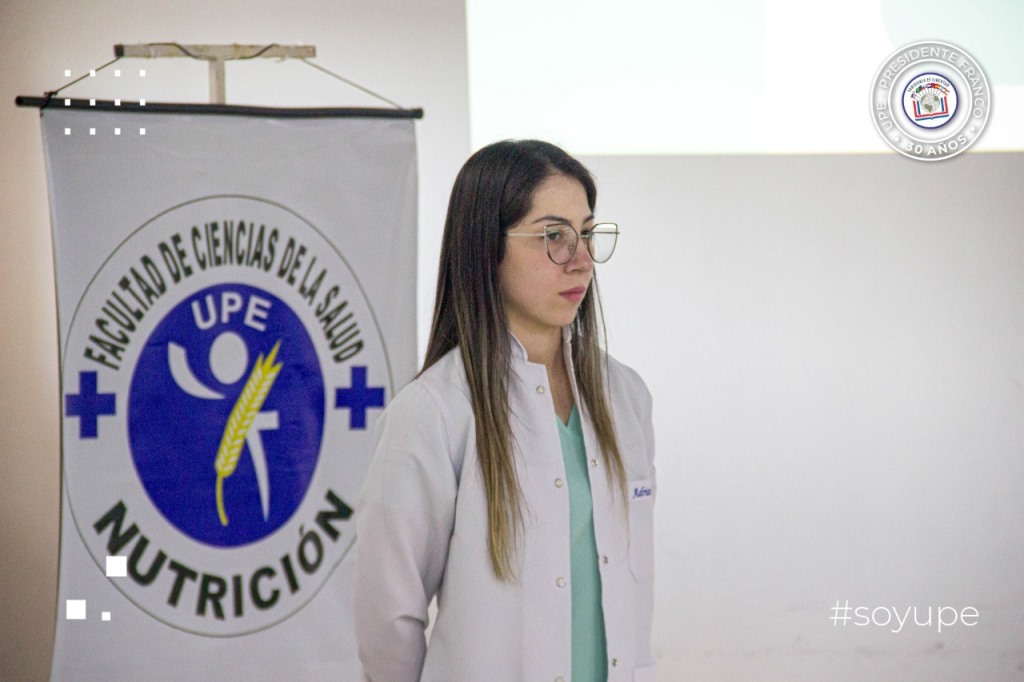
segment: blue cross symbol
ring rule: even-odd
[[[367,368],[363,366],[353,366],[351,374],[351,388],[336,388],[335,408],[347,408],[351,410],[350,417],[350,429],[366,429],[366,412],[369,407],[384,407],[384,387],[367,388]]]
[[[79,428],[79,438],[96,438],[98,433],[98,416],[116,414],[115,393],[97,393],[97,372],[92,372],[80,372],[79,382],[80,392],[76,395],[69,394],[65,396],[65,412],[68,417],[80,417]]]

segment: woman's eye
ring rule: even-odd
[[[548,240],[556,242],[562,239],[564,235],[561,229],[550,229],[548,232]]]

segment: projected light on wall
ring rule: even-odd
[[[886,58],[900,46],[922,39],[944,40],[964,47],[983,65],[993,89],[993,116],[975,150],[1024,149],[1024,128],[1017,113],[1024,109],[1024,49],[1015,29],[1024,25],[1024,4],[1002,0],[939,4],[922,0],[883,0],[879,3],[822,3],[809,0],[730,0],[685,3],[651,0],[623,3],[606,0],[522,0],[514,4],[467,0],[472,144],[476,147],[507,136],[548,138],[582,154],[783,153],[888,152],[872,125],[869,109],[869,92],[873,75]]]

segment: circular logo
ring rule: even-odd
[[[909,121],[922,128],[933,129],[943,126],[955,117],[958,101],[956,88],[950,81],[938,74],[924,74],[910,81],[904,90],[902,103],[904,113]]]
[[[323,382],[315,347],[300,318],[282,300],[266,290],[236,283],[208,287],[182,300],[156,325],[137,360],[128,395],[128,439],[137,474],[152,502],[168,522],[197,541],[224,548],[246,544],[268,536],[293,516],[306,494],[319,457],[325,407]],[[267,313],[258,325],[217,325],[224,310],[241,310],[246,301],[253,303],[253,310]],[[249,397],[255,374],[267,367],[277,367],[275,375],[264,377],[266,396],[257,408],[255,392]],[[305,419],[280,420],[281,412],[301,412]],[[182,414],[193,424],[210,428],[181,428]],[[212,475],[210,458],[196,455],[216,452]],[[248,430],[240,420],[252,412]],[[217,514],[213,514],[208,502],[215,499]],[[274,504],[269,499],[273,480]]]
[[[163,623],[198,634],[228,637],[268,628],[304,608],[344,558],[353,543],[352,506],[368,467],[372,444],[367,422],[393,388],[386,350],[373,310],[349,264],[315,226],[281,205],[251,197],[214,195],[169,208],[133,231],[105,260],[76,307],[64,347],[64,483],[76,528],[100,568],[108,556],[126,556],[128,575],[111,581],[129,600]]]
[[[976,60],[961,48],[951,44],[933,41],[922,41],[901,48],[888,57],[875,75],[871,95],[871,107],[874,124],[880,135],[893,149],[910,158],[931,161],[949,158],[965,151],[978,140],[987,122],[991,107],[991,94],[985,74]]]

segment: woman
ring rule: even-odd
[[[463,166],[453,188],[444,233],[433,324],[423,371],[393,400],[378,422],[378,445],[357,511],[358,553],[354,604],[359,652],[367,679],[386,682],[654,680],[650,639],[653,603],[653,438],[650,394],[636,373],[600,352],[594,264],[610,257],[619,231],[614,224],[594,224],[595,185],[587,169],[556,146],[538,141],[502,141],[479,150]],[[429,601],[437,594],[439,608],[428,645],[425,638]]]

